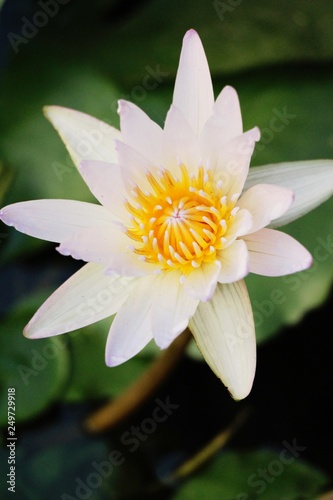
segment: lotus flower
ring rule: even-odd
[[[273,228],[294,220],[327,199],[332,193],[332,161],[300,162],[249,168],[252,153],[260,135],[258,128],[243,132],[239,101],[236,91],[229,86],[225,87],[214,102],[212,83],[206,57],[198,34],[190,29],[184,38],[171,106],[162,129],[134,104],[123,100],[119,102],[120,131],[81,112],[55,106],[45,108],[46,116],[58,131],[84,180],[100,204],[66,200],[42,200],[17,203],[1,209],[1,221],[31,236],[58,243],[58,252],[83,260],[87,263],[57,290],[38,310],[23,332],[29,338],[48,337],[77,329],[117,313],[110,329],[106,349],[106,364],[113,367],[133,357],[152,339],[163,350],[188,326],[206,361],[237,400],[247,396],[253,384],[256,360],[255,330],[251,306],[244,278],[250,272],[268,276],[279,276],[304,270],[310,266],[312,260],[308,251],[290,236]]]

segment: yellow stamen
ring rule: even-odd
[[[184,276],[188,274],[195,268],[200,267],[203,262],[213,262],[216,258],[216,252],[223,248],[223,244],[226,240],[226,234],[236,214],[235,197],[230,200],[223,190],[223,183],[214,180],[212,171],[203,167],[199,167],[196,175],[190,174],[185,165],[180,164],[180,178],[176,177],[167,170],[161,170],[156,177],[150,171],[146,176],[152,190],[142,191],[139,186],[133,186],[133,200],[126,200],[125,206],[129,214],[129,220],[126,230],[126,234],[135,241],[134,252],[138,254],[143,261],[160,265],[161,270],[179,269]]]

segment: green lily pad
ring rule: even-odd
[[[121,393],[144,372],[159,350],[153,342],[152,342],[136,356],[128,361],[116,367],[109,368],[105,363],[105,349],[108,331],[112,322],[112,318],[107,319],[76,331],[68,335],[71,358],[72,375],[65,396],[68,401],[75,401],[108,397],[117,395]]]
[[[303,461],[298,451],[294,452],[294,456],[290,453],[289,448],[284,448],[280,453],[264,449],[253,452],[238,452],[229,451],[218,456],[209,466],[180,486],[175,496],[175,500],[198,500],[204,498],[236,500],[253,500],[259,498],[263,500],[277,500],[286,499],[290,500],[313,499],[329,481],[325,474]]]
[[[41,297],[37,297],[16,307],[2,322],[0,336],[0,371],[1,375],[0,384],[1,389],[0,404],[0,425],[5,425],[7,421],[7,397],[8,389],[14,388],[16,405],[15,416],[16,422],[21,422],[30,419],[39,414],[55,401],[61,397],[69,374],[69,359],[67,350],[60,337],[37,340],[27,340],[22,333],[23,329],[41,302]]]

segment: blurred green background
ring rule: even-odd
[[[81,265],[57,254],[52,245],[20,234],[1,224],[0,231],[0,372],[1,476],[0,480],[1,498],[11,498],[7,482],[7,388],[16,387],[17,446],[16,451],[16,494],[19,499],[127,499],[156,498],[236,500],[257,499],[312,499],[333,488],[332,387],[332,357],[333,199],[300,220],[283,228],[318,256],[311,269],[290,277],[272,279],[251,275],[247,280],[255,317],[258,342],[258,369],[252,393],[244,402],[235,403],[192,347],[167,380],[137,412],[110,431],[93,436],[82,429],[82,421],[111,397],[116,397],[148,367],[159,351],[152,345],[121,367],[110,369],[104,366],[104,347],[110,319],[60,338],[30,341],[21,336],[23,327],[46,297]],[[333,3],[322,0],[268,1],[249,0],[201,1],[168,0],[127,2],[111,0],[9,0],[0,2],[0,204],[40,198],[64,198],[94,201],[56,133],[42,115],[42,106],[52,104],[72,107],[118,126],[117,100],[122,97],[137,104],[162,125],[171,100],[182,40],[187,29],[196,28],[203,42],[211,70],[216,96],[225,84],[234,85],[240,96],[245,130],[258,124],[263,136],[255,151],[252,165],[278,162],[333,157]],[[175,471],[231,423],[243,409],[249,412],[247,418],[222,449],[181,481]],[[169,399],[179,407],[153,429],[146,426],[159,400]],[[280,117],[280,131],[271,128],[273,117]],[[111,461],[110,452],[118,450],[120,460]],[[133,427],[141,429],[140,437],[133,437]]]

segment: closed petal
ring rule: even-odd
[[[157,279],[156,275],[139,278],[134,289],[118,312],[112,324],[107,341],[106,350],[106,364],[109,366],[116,366],[126,361],[136,355],[152,338],[151,315],[152,310],[153,294],[151,291]]]
[[[279,227],[291,222],[317,207],[331,197],[333,193],[333,160],[313,160],[309,161],[303,161],[274,164],[251,168],[244,188],[247,189],[255,184],[266,183],[278,185],[291,189],[295,195],[295,200],[291,208],[283,215],[271,223],[271,227]]]
[[[124,183],[119,165],[98,161],[91,161],[87,160],[80,163],[79,169],[82,176],[92,193],[101,204],[109,209],[112,214],[121,219],[128,217],[128,212],[124,205],[126,192]]]
[[[169,346],[172,341],[182,332],[186,329],[189,319],[194,314],[199,302],[200,301],[189,296],[184,286],[180,284],[180,273],[176,272],[171,272],[167,273],[163,273],[159,275],[153,290],[152,319],[152,330],[155,341],[158,346],[163,349]]]
[[[210,158],[212,162],[217,156],[219,151],[226,143],[235,138],[240,136],[243,132],[242,119],[239,101],[237,93],[232,87],[226,85],[219,95],[214,105],[212,114],[205,124],[201,136],[202,154],[203,158]]]
[[[265,228],[242,238],[247,245],[249,252],[250,272],[267,276],[281,276],[301,271],[310,267],[312,263],[312,256],[301,244],[289,235],[276,230]]]
[[[181,110],[196,135],[199,136],[204,124],[212,112],[214,101],[214,96],[212,83],[209,69],[205,53],[200,39],[197,33],[192,29],[185,34],[176,78],[173,99],[173,104]]]
[[[48,241],[59,243],[83,228],[95,226],[102,227],[110,226],[114,218],[110,212],[102,206],[89,203],[71,200],[59,200],[47,199],[45,200],[36,200],[16,203],[3,208],[0,212],[0,219],[6,224],[10,226],[14,226],[16,230],[31,236]]]
[[[162,159],[162,138],[163,132],[159,125],[152,120],[136,105],[127,101],[119,100],[119,106],[120,124],[122,139],[125,143],[146,157],[152,163],[160,166]]]
[[[116,313],[126,299],[134,285],[135,280],[119,276],[107,276],[103,267],[89,262],[77,272],[55,291],[37,311],[24,330],[24,335],[29,338],[42,338],[60,334],[84,327]]]
[[[227,284],[218,284],[214,295],[211,301],[200,303],[194,316],[189,322],[189,327],[203,356],[215,374],[220,378],[235,400],[244,399],[249,393],[253,384],[256,362],[256,345],[254,324],[252,310],[246,287],[242,280],[235,283]]]
[[[205,301],[210,300],[214,293],[220,271],[221,265],[219,261],[217,261],[210,263],[204,263],[197,269],[193,269],[189,275],[185,278],[184,282],[184,286],[187,292],[191,297]]]
[[[252,187],[241,196],[236,205],[242,208],[246,208],[251,213],[253,220],[253,225],[250,232],[254,232],[268,225],[271,221],[276,219],[286,212],[292,204],[294,199],[294,193],[289,189],[268,184],[260,184]]]
[[[85,159],[98,160],[110,162],[117,162],[117,157],[114,144],[114,139],[120,139],[121,135],[119,131],[113,127],[91,116],[81,112],[66,108],[57,106],[46,106],[44,110],[45,115],[58,132],[64,143],[75,165],[78,167],[81,161]]]
[[[228,247],[220,252],[219,251],[219,256],[221,264],[221,267],[218,279],[219,283],[229,283],[237,281],[244,278],[249,272],[249,256],[247,246],[243,240],[235,240],[233,244]]]

